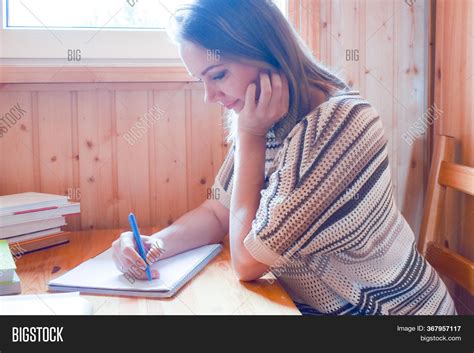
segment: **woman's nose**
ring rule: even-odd
[[[205,95],[204,99],[205,103],[212,103],[216,102],[216,97],[218,94],[217,90],[211,85],[206,85],[205,83]]]

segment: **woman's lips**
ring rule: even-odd
[[[238,101],[237,99],[235,102],[234,100],[234,102],[230,104],[225,106],[227,110],[228,109],[231,109],[235,106]]]

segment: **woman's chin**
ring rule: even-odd
[[[241,101],[237,102],[236,106],[233,107],[232,110],[237,113],[240,113],[242,111],[243,107]]]

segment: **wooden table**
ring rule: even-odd
[[[231,267],[228,240],[227,236],[223,251],[194,278],[187,284],[172,298],[165,299],[124,297],[104,295],[80,295],[93,304],[93,313],[97,315],[144,315],[148,314],[157,315],[163,314],[206,315],[222,314],[231,315],[261,314],[266,315],[301,315],[286,292],[271,275],[253,282],[240,282],[235,275]],[[49,280],[64,273],[90,258],[95,256],[110,247],[112,242],[125,230],[117,229],[113,230],[98,230],[70,232],[70,242],[56,247],[19,256],[17,260],[17,272],[21,280],[22,294],[34,294],[47,292],[47,284]],[[159,230],[158,228],[141,228],[142,234],[151,234]]]

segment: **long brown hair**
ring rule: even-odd
[[[293,27],[287,20],[277,6],[271,0],[195,0],[193,3],[181,6],[171,17],[168,33],[175,43],[192,42],[208,50],[218,51],[221,56],[231,60],[243,62],[250,62],[255,65],[263,67],[269,67],[284,73],[288,79],[290,96],[289,113],[273,127],[277,138],[283,140],[294,125],[311,111],[311,88],[318,88],[329,97],[334,90],[345,90],[349,89],[346,83],[316,60],[307,46]],[[234,121],[235,113],[229,112],[227,122],[228,140],[232,141],[235,136]]]

